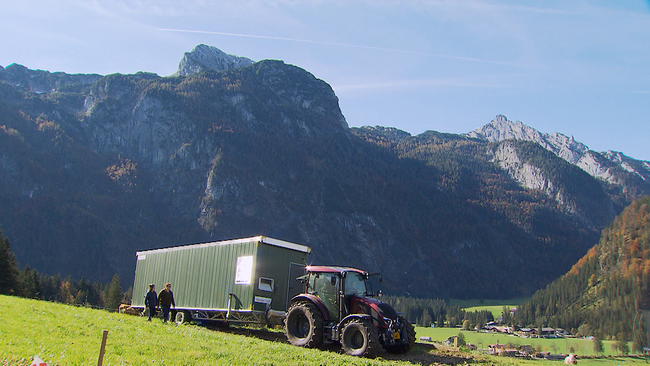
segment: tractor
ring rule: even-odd
[[[325,343],[339,342],[345,354],[373,358],[381,345],[390,353],[408,353],[415,342],[415,331],[413,325],[400,315],[388,304],[375,299],[380,293],[373,293],[371,278],[376,276],[381,279],[380,275],[353,268],[326,266],[307,266],[305,275],[298,278],[304,283],[305,292],[293,297],[290,302],[284,324],[287,339],[292,345],[310,348],[319,348]]]

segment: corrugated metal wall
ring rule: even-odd
[[[239,241],[228,241],[149,251],[139,252],[133,289],[133,306],[144,306],[144,296],[148,290],[148,283],[155,283],[157,292],[162,290],[166,282],[171,282],[177,309],[227,309],[229,292],[235,295],[231,303],[231,309],[246,310],[265,310],[266,304],[254,301],[271,301],[271,308],[280,311],[286,310],[286,293],[291,262],[305,264],[308,254],[298,251],[254,241],[243,242]],[[235,284],[238,258],[252,255],[252,270],[249,284]],[[273,292],[265,291],[259,288],[259,277],[273,279],[274,287]]]

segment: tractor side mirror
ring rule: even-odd
[[[381,273],[374,273],[367,276],[366,285],[366,290],[367,296],[376,297],[381,295],[381,291],[382,277]]]

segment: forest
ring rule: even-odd
[[[131,298],[130,289],[126,292],[122,292],[122,284],[119,275],[115,274],[108,285],[97,282],[92,283],[84,279],[76,280],[69,276],[63,279],[58,275],[45,275],[37,272],[27,266],[21,270],[18,269],[17,263],[9,242],[0,229],[0,295],[8,295],[29,298],[74,305],[105,309],[111,311],[117,311],[121,303],[126,302]]]
[[[649,285],[650,277],[650,195],[631,203],[602,233],[599,243],[576,263],[569,272],[533,295],[531,299],[519,307],[513,322],[519,325],[546,325],[554,327],[562,327],[584,335],[588,335],[631,339],[633,322],[638,309],[650,309]]]

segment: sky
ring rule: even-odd
[[[488,123],[499,113],[546,133],[563,132],[597,151],[615,150],[637,159],[650,161],[650,1],[625,0],[542,0],[536,1],[476,0],[276,0],[272,1],[220,0],[26,0],[0,2],[0,66],[16,63],[35,69],[70,73],[125,74],[148,71],[165,77],[174,73],[183,54],[199,44],[212,45],[228,53],[254,60],[275,59],[303,68],[329,84],[337,95],[342,112],[351,127],[379,125],[401,129],[415,135],[428,130],[452,133],[467,133]]]

